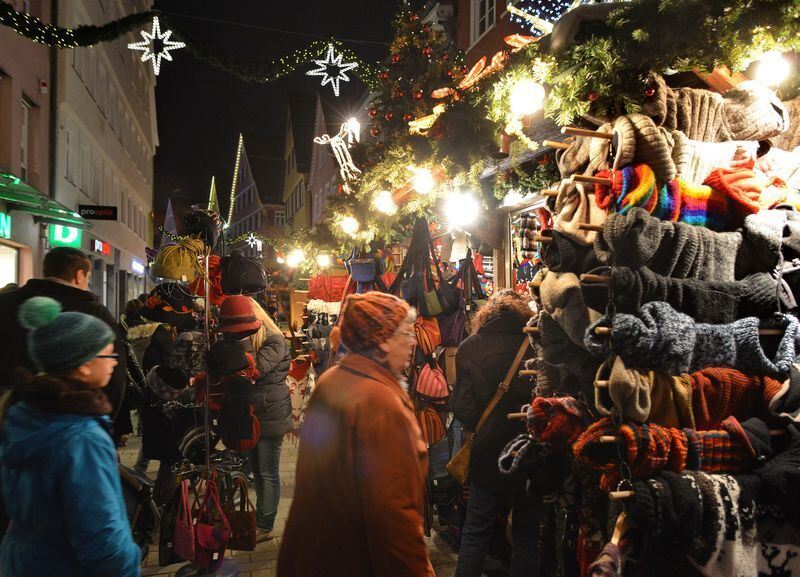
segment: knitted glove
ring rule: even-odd
[[[634,314],[645,302],[664,301],[677,310],[693,317],[697,322],[726,323],[745,316],[767,316],[778,309],[778,297],[775,279],[768,273],[757,273],[738,281],[705,281],[698,279],[677,279],[656,274],[644,266],[635,270],[625,267],[614,267],[611,271],[610,282],[617,312]],[[601,311],[606,309],[609,292],[609,286],[591,281],[580,281],[584,301],[592,309]],[[596,272],[605,272],[604,268]]]
[[[655,273],[676,278],[694,277],[709,280],[734,280],[756,272],[772,271],[780,259],[781,235],[787,219],[786,211],[765,211],[746,217],[742,231],[721,233],[682,223],[664,222],[652,217],[641,208],[633,208],[626,214],[609,214],[602,231],[595,240],[595,250],[600,260],[608,263],[612,257],[615,265],[636,268],[646,265]]]
[[[774,356],[770,359],[761,347],[758,334],[759,318],[750,317],[727,324],[716,325],[697,323],[689,316],[674,310],[668,303],[652,302],[642,306],[638,316],[618,313],[614,318],[611,339],[611,349],[623,359],[627,366],[677,373],[694,371],[713,366],[729,367],[774,376],[786,375],[795,359],[800,335],[800,324],[795,317],[788,315],[776,315],[775,319],[762,322],[762,326],[782,329],[783,333]],[[588,350],[594,354],[603,353],[607,350],[604,336],[595,335],[594,327],[608,325],[608,319],[604,317],[587,329],[585,341]]]

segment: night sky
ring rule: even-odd
[[[304,76],[307,66],[287,79],[268,84],[246,82],[195,59],[183,51],[175,51],[173,62],[163,62],[156,90],[159,140],[155,161],[155,208],[157,225],[162,222],[167,196],[203,200],[207,198],[211,175],[216,176],[217,189],[223,199],[229,194],[238,134],[243,130],[258,130],[274,112],[268,105],[271,91],[284,90],[312,92],[319,88],[319,78]],[[322,36],[388,43],[392,36],[391,21],[402,0],[311,0],[282,2],[278,0],[241,0],[221,2],[217,0],[156,0],[155,6],[189,34],[206,44],[240,54],[263,58],[274,58],[306,46],[313,38],[208,21],[203,19],[222,20]],[[342,84],[342,96],[332,104],[345,118],[366,88],[357,80]],[[369,63],[384,60],[388,54],[388,45],[347,43],[347,46]],[[327,85],[322,92],[323,98],[334,98]],[[190,18],[179,14],[201,17]]]

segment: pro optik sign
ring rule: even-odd
[[[116,206],[86,205],[78,205],[78,214],[83,218],[89,220],[101,220],[116,221],[118,218],[118,210]]]

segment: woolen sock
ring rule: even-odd
[[[733,230],[737,227],[730,224],[728,214],[728,203],[724,193],[715,190],[709,186],[691,183],[682,179],[678,179],[673,183],[679,190],[678,194],[681,199],[679,214],[674,220],[697,226],[702,226],[715,231]]]
[[[652,302],[642,306],[638,315],[618,314],[614,316],[610,344],[608,337],[594,334],[595,326],[608,326],[609,321],[605,316],[586,329],[586,348],[592,354],[604,356],[609,347],[624,360],[628,367],[676,373],[691,372],[714,366],[719,366],[751,371],[777,377],[788,375],[789,370],[796,357],[800,330],[800,323],[792,315],[779,315],[760,323],[758,318],[750,317],[727,324],[713,324],[697,323],[689,316],[674,310],[668,303]],[[760,344],[758,330],[760,325],[766,328],[780,328],[783,332],[773,355],[769,358]]]

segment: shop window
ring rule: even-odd
[[[14,248],[3,245],[0,245],[0,289],[11,283],[18,283],[18,250]]]
[[[32,106],[28,99],[22,98],[20,102],[21,114],[22,118],[20,140],[20,176],[23,181],[28,181],[29,156],[30,138],[30,113]]]

